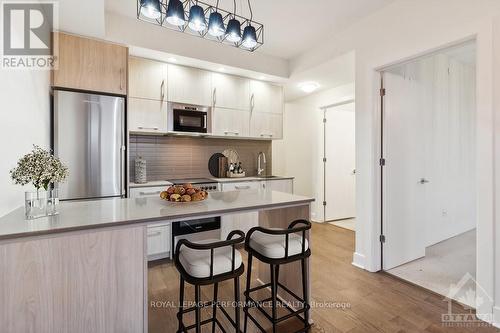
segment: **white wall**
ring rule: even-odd
[[[357,195],[357,222],[355,264],[374,272],[380,269],[380,247],[378,240],[380,227],[378,161],[379,154],[378,133],[379,116],[377,84],[379,80],[376,69],[475,36],[478,44],[477,75],[477,139],[476,160],[477,164],[478,240],[478,267],[477,276],[478,282],[490,296],[497,293],[497,305],[500,305],[500,277],[495,278],[493,267],[500,265],[498,259],[494,262],[494,245],[493,241],[495,209],[494,169],[500,167],[495,161],[493,141],[495,137],[493,103],[494,90],[493,82],[500,79],[500,73],[493,74],[493,63],[499,66],[500,54],[493,54],[493,40],[497,45],[500,34],[498,29],[493,33],[493,21],[500,13],[500,2],[495,0],[472,1],[468,0],[399,0],[368,17],[319,45],[291,62],[291,72],[300,71],[352,50],[356,50],[356,89]],[[493,304],[486,300],[478,309],[479,313],[491,313]],[[500,191],[500,181],[496,186]]]
[[[0,112],[0,123],[2,123],[2,131],[0,131],[1,153],[2,160],[0,164],[0,207],[0,217],[24,204],[24,191],[31,190],[29,186],[14,185],[10,178],[9,171],[16,166],[17,160],[32,149],[32,145],[36,144],[46,148],[50,148],[50,116],[49,71],[18,70],[0,70],[0,100],[2,104]]]
[[[312,196],[316,199],[312,206],[312,219],[319,222],[323,216],[322,202],[323,198],[322,167],[322,155],[323,139],[322,124],[323,114],[320,108],[324,106],[351,99],[354,95],[354,83],[319,92],[306,97],[285,103],[284,120],[284,140],[273,141],[273,173],[278,175],[295,176],[294,193],[301,195]]]

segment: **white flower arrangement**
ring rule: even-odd
[[[49,151],[42,148],[34,144],[32,152],[22,157],[18,162],[16,167],[10,171],[11,178],[13,179],[15,184],[25,185],[31,183],[33,184],[37,191],[41,188],[47,190],[51,184],[64,181],[69,176],[68,168],[56,157]]]

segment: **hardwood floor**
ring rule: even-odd
[[[426,332],[431,333],[452,332],[456,333],[469,332],[500,332],[493,327],[443,327],[440,317],[448,312],[448,304],[442,297],[383,273],[370,273],[350,265],[354,248],[354,235],[352,231],[336,227],[329,224],[314,224],[312,231],[312,300],[313,304],[312,317],[314,321],[312,333],[327,332],[344,332],[348,333],[367,332]],[[149,264],[149,332],[173,333],[177,330],[176,310],[175,306],[178,299],[178,275],[172,263],[167,262]],[[219,293],[222,300],[232,300],[233,291],[231,281],[221,285]],[[292,332],[299,328],[298,320],[281,324],[278,332]],[[204,287],[202,291],[202,299],[211,299],[212,287]],[[453,313],[469,313],[461,306],[453,303]],[[186,300],[193,300],[194,289],[190,286],[186,290]],[[249,333],[259,332],[255,326],[249,323]],[[245,284],[245,277],[241,276],[241,295]],[[262,318],[259,322],[265,327],[269,327],[268,322]],[[211,332],[211,326],[206,326],[202,332]],[[207,309],[203,318],[208,318],[211,311]],[[193,318],[188,316],[186,322],[192,324]],[[232,315],[233,311],[229,308],[228,312]],[[228,332],[233,332],[225,325]]]

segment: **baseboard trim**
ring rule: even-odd
[[[364,269],[365,269],[365,263],[366,259],[364,255],[356,252],[353,255],[353,260],[352,265],[359,268]]]
[[[498,328],[500,328],[500,306],[495,306],[493,309],[493,320],[492,325]]]

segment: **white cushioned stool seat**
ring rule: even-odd
[[[210,277],[210,250],[197,250],[189,248],[186,246],[181,246],[179,256],[179,261],[186,272],[189,275],[196,278],[206,278]],[[227,246],[214,249],[214,253],[213,276],[231,272],[232,270],[232,246]],[[242,258],[239,251],[235,249],[235,270],[241,266],[242,262]],[[195,242],[198,244],[204,244],[218,242],[221,240],[213,239],[206,240]]]
[[[259,231],[255,231],[250,238],[249,244],[252,249],[264,256],[268,258],[277,259],[285,257],[286,235],[271,235]],[[302,235],[294,234],[294,233],[289,235],[288,257],[302,253]],[[307,252],[308,246],[308,242],[305,238],[305,249]],[[270,230],[274,230],[271,227]]]

